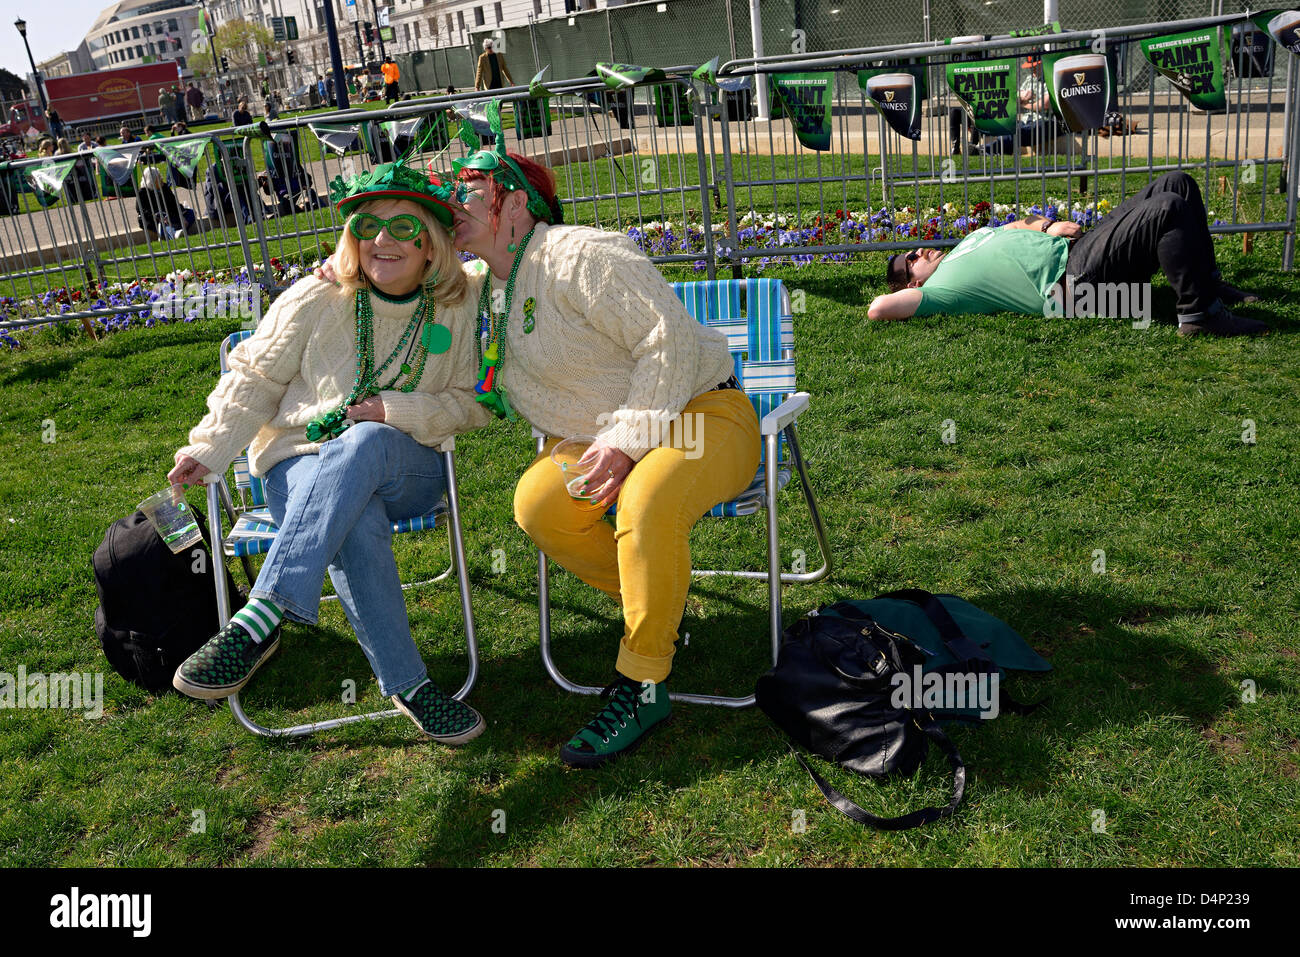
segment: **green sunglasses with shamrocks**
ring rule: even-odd
[[[417,217],[411,214],[402,214],[386,220],[364,212],[353,215],[347,227],[358,240],[375,240],[382,229],[387,229],[389,236],[396,241],[403,242],[412,240],[419,236],[425,228],[424,223]]]

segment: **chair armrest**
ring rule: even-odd
[[[437,447],[439,452],[455,452],[455,436],[451,436]]]
[[[531,426],[531,437],[535,439],[547,437],[547,433],[540,430],[535,426]]]
[[[777,434],[796,421],[799,415],[809,407],[810,401],[810,395],[804,391],[792,395],[784,401],[775,409],[765,415],[761,421],[761,432],[764,436]]]

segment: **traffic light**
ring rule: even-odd
[[[286,60],[288,65],[296,65],[296,51],[291,48],[286,51]]]
[[[229,67],[227,58],[225,55],[221,55],[220,58],[221,70],[224,72],[229,72]]]
[[[374,28],[370,22],[363,22],[363,30],[365,43],[369,45],[374,43]]]

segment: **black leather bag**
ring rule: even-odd
[[[213,562],[207,546],[208,528],[202,512],[196,508],[192,510],[204,539],[188,551],[173,555],[141,510],[112,523],[91,559],[101,605],[95,611],[94,626],[107,659],[116,672],[133,683],[155,693],[171,690],[174,670],[217,631],[218,621],[214,574],[226,574],[228,593],[232,599],[232,612],[243,606],[244,600],[223,562]]]
[[[757,681],[757,705],[797,744],[858,774],[878,778],[894,775],[912,776],[920,766],[932,741],[944,752],[953,770],[952,797],[946,806],[924,808],[899,817],[883,818],[866,812],[832,786],[792,747],[796,757],[832,805],[855,821],[886,830],[909,829],[953,814],[963,798],[967,773],[959,752],[929,711],[895,706],[893,675],[910,674],[931,655],[904,635],[888,630],[851,603],[843,601],[824,609],[832,614],[810,614],[786,630],[775,667]],[[986,651],[969,639],[934,595],[920,590],[903,590],[879,597],[905,600],[920,606],[963,672],[992,675],[999,670]],[[1031,710],[1002,695],[1002,706],[1021,713]]]

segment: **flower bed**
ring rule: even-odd
[[[50,328],[62,322],[57,316],[92,309],[124,309],[115,315],[94,318],[91,323],[98,333],[183,322],[190,323],[207,318],[206,302],[232,287],[238,289],[251,285],[246,266],[236,271],[218,271],[202,273],[187,269],[171,272],[161,277],[89,286],[85,288],[63,287],[31,298],[0,297],[0,319],[18,318],[24,313],[47,313],[55,318],[17,330],[20,334]],[[290,284],[310,272],[319,262],[310,265],[288,264],[272,257],[271,270],[276,282]],[[0,330],[0,342],[12,349],[20,347],[22,342],[12,331]],[[156,307],[157,301],[171,298],[168,308]]]
[[[951,203],[916,211],[909,207],[892,210],[883,207],[876,212],[855,212],[838,209],[824,217],[820,212],[802,224],[786,214],[761,214],[751,211],[739,220],[736,240],[741,247],[771,249],[775,252],[747,261],[759,273],[771,264],[788,263],[801,267],[816,262],[848,262],[850,252],[815,253],[779,252],[782,247],[892,243],[913,239],[924,241],[959,238],[981,227],[1003,225],[1025,215],[1038,215],[1054,221],[1065,217],[1085,228],[1094,225],[1112,206],[1105,198],[1094,204],[1075,203],[1068,208],[1064,202],[1049,197],[1047,205],[1032,204],[1019,213],[1010,205],[979,202],[964,210]],[[647,255],[673,255],[706,251],[703,225],[655,221],[627,229],[627,233]],[[720,261],[729,261],[725,248],[726,225],[713,223],[712,230]],[[705,259],[693,263],[696,272],[706,269]]]

